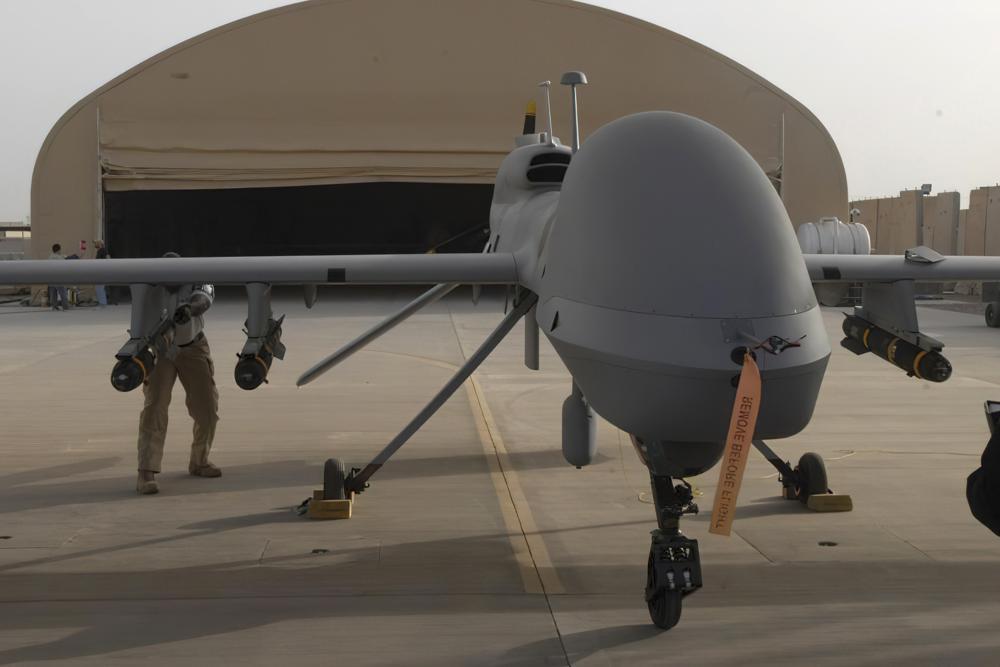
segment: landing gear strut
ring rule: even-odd
[[[655,625],[665,630],[674,627],[680,619],[682,608],[682,599],[702,586],[700,559],[697,540],[685,537],[679,530],[679,519],[685,514],[698,513],[698,507],[693,501],[691,486],[685,482],[675,485],[671,477],[650,474],[655,509],[659,528],[653,532],[648,562],[645,596],[651,619]]]
[[[430,401],[395,437],[374,459],[363,468],[354,468],[345,474],[345,467],[336,459],[328,459],[324,472],[324,497],[349,498],[349,494],[360,494],[369,486],[368,481],[392,455],[396,453],[426,421],[430,419],[491,353],[523,316],[536,305],[538,298],[536,294],[526,291],[518,293],[514,307],[486,339]],[[316,366],[307,376],[317,376],[339,359],[339,353]],[[427,293],[421,299],[433,294],[440,286]],[[342,492],[337,489],[338,485],[344,486]],[[361,337],[370,336],[371,331]]]

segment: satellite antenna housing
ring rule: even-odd
[[[576,87],[579,85],[587,85],[588,81],[586,75],[580,71],[570,71],[563,74],[560,81],[561,84],[570,86],[571,90],[571,115],[572,137],[572,149],[573,153],[577,152],[580,146],[580,141],[577,94]]]

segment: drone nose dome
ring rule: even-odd
[[[688,317],[753,317],[792,314],[816,305],[789,216],[768,178],[747,151],[721,130],[696,118],[673,112],[648,112],[625,117],[602,127],[583,143],[566,175],[554,226],[546,248],[541,297],[557,297],[620,310]]]

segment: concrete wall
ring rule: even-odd
[[[968,209],[960,209],[958,217],[958,228],[956,244],[956,254],[968,254],[965,252],[966,236],[966,230]]]
[[[952,255],[958,252],[957,240],[958,236],[960,203],[960,196],[958,192],[943,192],[936,195],[924,197],[922,244],[932,248],[938,252],[947,255]]]
[[[12,238],[0,238],[0,260],[17,259],[21,259],[26,256],[30,256],[31,241],[30,237],[24,238],[10,237]]]
[[[873,247],[877,238],[877,226],[879,206],[880,199],[870,199],[851,202],[850,209],[857,209],[859,213],[853,218],[853,222],[863,224],[868,230]]]
[[[985,200],[985,206],[979,209],[985,213],[985,254],[989,256],[1000,256],[1000,186],[991,186],[977,189],[985,193],[980,197]],[[971,195],[970,197],[970,209],[971,207]]]
[[[963,254],[980,256],[986,254],[986,229],[989,188],[978,188],[970,193],[965,229],[965,242]]]
[[[856,208],[862,213],[856,222],[860,222],[868,228],[875,254],[898,254],[919,244],[917,207],[919,203],[919,193],[915,191],[902,191],[898,197],[890,197],[850,202],[850,208]]]
[[[854,221],[864,224],[869,230],[875,254],[899,254],[918,245],[926,245],[944,254],[955,254],[959,230],[959,214],[960,198],[957,192],[946,192],[931,196],[922,196],[918,190],[900,191],[900,196],[851,201],[850,207],[859,211]]]

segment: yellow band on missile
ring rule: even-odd
[[[897,344],[901,339],[897,337],[892,340],[889,345],[887,349],[887,353],[888,359],[891,363],[896,363],[894,358]]]
[[[526,115],[535,116],[537,111],[536,102],[533,100],[528,103],[526,111]]]
[[[913,371],[916,377],[920,379],[924,379],[919,370],[919,365],[921,361],[929,352],[922,350],[917,355],[914,360],[913,365]]]
[[[870,331],[871,333],[871,327],[867,328],[866,328],[863,334],[863,343],[866,349],[870,349],[868,342]]]
[[[143,375],[143,382],[145,382],[148,377],[148,374],[145,366],[141,360],[138,356],[135,356],[131,359],[139,366],[142,371]]]

